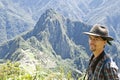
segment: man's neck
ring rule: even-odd
[[[101,49],[103,50],[100,50],[93,52],[94,56],[94,58],[98,57],[103,51],[105,49]]]

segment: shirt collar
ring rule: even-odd
[[[105,53],[104,50],[99,56],[94,59],[93,60],[94,56],[93,54],[92,57],[91,57],[89,65],[92,63],[93,68],[92,72],[94,73],[94,71],[99,61],[104,57]]]

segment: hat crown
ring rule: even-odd
[[[90,31],[90,32],[98,35],[98,36],[107,37],[108,37],[108,33],[107,28],[98,24],[97,24],[95,25],[94,25]]]

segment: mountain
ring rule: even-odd
[[[34,29],[26,33],[25,33],[19,37],[16,37],[16,38],[5,43],[1,46],[0,47],[0,59],[9,59],[13,61],[20,61],[22,64],[26,62],[26,64],[29,63],[38,63],[36,62],[42,63],[43,66],[48,67],[55,67],[59,62],[58,63],[59,56],[61,57],[61,61],[64,60],[68,60],[67,63],[70,59],[71,66],[75,65],[79,70],[84,70],[88,61],[88,55],[85,50],[85,47],[75,43],[80,43],[80,42],[85,40],[81,39],[86,37],[82,37],[84,36],[79,37],[79,34],[82,35],[83,31],[89,30],[87,29],[91,26],[89,26],[83,23],[79,22],[75,22],[65,18],[56,12],[52,9],[48,9],[45,13],[42,14],[39,20],[35,26]],[[75,37],[73,36],[76,35]],[[79,41],[80,40],[82,41]],[[52,65],[49,65],[50,64]]]
[[[76,44],[72,39],[75,34],[76,36],[80,34],[78,33],[82,34],[82,31],[85,30],[87,30],[88,25],[86,25],[80,22],[76,23],[71,21],[72,20],[66,19],[64,17],[57,13],[52,9],[48,9],[40,18],[33,30],[29,33],[27,35],[23,36],[25,40],[26,39],[27,41],[27,38],[31,37],[31,35],[37,36],[35,37],[40,41],[42,41],[45,43],[43,44],[47,43],[45,42],[44,41],[45,41],[49,42],[49,43],[53,49],[55,53],[55,54],[59,55],[64,59],[68,58],[72,59],[76,59],[80,57],[77,56],[81,56],[81,62],[86,62],[84,58],[87,58],[87,55],[85,51],[84,52],[84,47],[80,45],[76,45],[77,41],[76,40]],[[77,33],[76,33],[75,29],[79,29],[80,30],[83,26],[83,30],[81,30],[81,32]],[[70,34],[69,30],[70,31],[69,28],[73,28],[73,31],[72,29]],[[68,21],[70,22],[72,23],[68,23]],[[46,44],[46,46],[47,45],[49,44]],[[81,25],[78,25],[79,24]],[[87,28],[84,28],[85,27]],[[71,34],[72,33],[74,34]]]
[[[26,12],[18,6],[14,4],[9,0],[0,0],[0,23],[1,21],[0,28],[0,43],[2,43],[6,41],[7,40],[11,39],[21,33],[32,29],[34,24],[33,25],[34,21],[32,19],[30,14]]]

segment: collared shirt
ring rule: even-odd
[[[88,80],[119,80],[118,73],[118,67],[117,66],[109,56],[105,54],[104,50],[97,58],[93,59],[94,56],[92,56],[89,64],[88,71],[87,70],[88,74]],[[109,59],[109,61],[105,61],[108,59]]]

